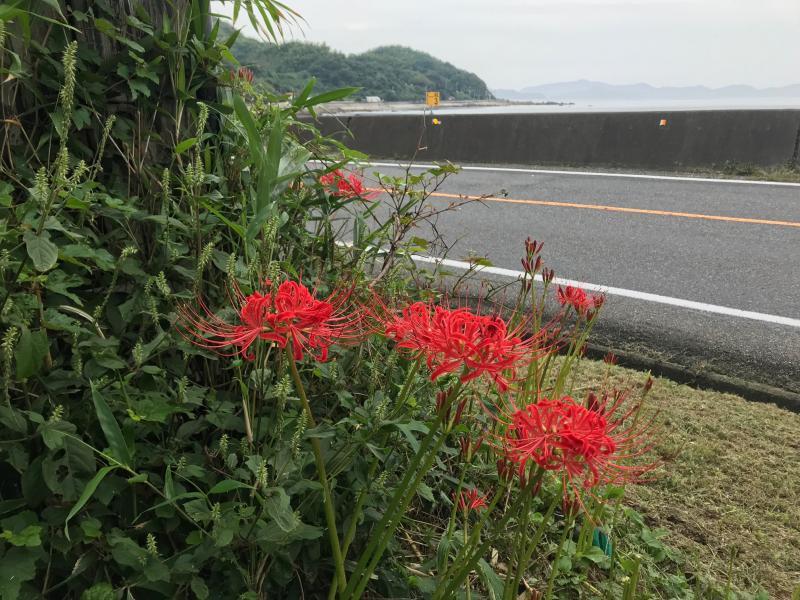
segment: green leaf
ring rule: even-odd
[[[4,530],[0,535],[0,539],[3,539],[7,541],[11,544],[18,547],[37,547],[41,545],[41,535],[42,527],[37,525],[29,525],[18,533],[12,532],[14,531]]]
[[[18,433],[27,434],[27,422],[20,411],[4,404],[0,404],[0,423],[12,430]]]
[[[311,107],[316,105],[339,100],[351,95],[359,90],[359,88],[353,87],[345,87],[347,88],[342,88],[323,93],[312,97],[307,101],[305,103],[305,107]]]
[[[133,100],[137,100],[140,94],[145,97],[149,98],[151,94],[150,88],[144,80],[136,79],[132,79],[127,81],[129,87],[132,93]]]
[[[49,345],[47,336],[44,330],[33,332],[24,328],[15,352],[17,377],[20,379],[26,379],[38,373],[43,365],[46,357],[49,351]]]
[[[87,484],[77,501],[68,514],[65,520],[64,529],[67,540],[70,540],[68,525],[70,520],[79,512],[92,496],[101,482],[109,473],[117,468],[116,466],[106,466],[99,470],[91,480]]]
[[[22,583],[33,580],[36,576],[36,567],[37,555],[33,551],[26,548],[10,548],[0,560],[0,599],[5,600],[17,600]]]
[[[498,600],[503,597],[504,587],[503,581],[497,574],[488,562],[481,558],[478,562],[478,573],[486,589],[487,589],[490,600]]]
[[[99,583],[94,585],[90,588],[83,591],[82,595],[80,596],[80,600],[116,600],[117,596],[112,585],[108,583]]]
[[[126,466],[132,466],[133,462],[131,454],[120,428],[111,410],[96,387],[93,381],[90,381],[92,396],[96,414],[109,446],[112,456]]]
[[[175,150],[175,154],[179,155],[191,148],[197,143],[198,139],[197,137],[193,137],[183,141],[176,145]]]
[[[58,13],[61,17],[65,19],[65,17],[61,9],[59,2],[59,0],[42,0]]]
[[[45,233],[39,236],[31,231],[26,231],[23,236],[26,246],[27,253],[31,260],[36,270],[43,272],[48,271],[56,265],[58,258],[58,249],[56,245],[50,241]]]
[[[15,512],[26,505],[26,501],[22,497],[17,499],[13,499],[5,500],[0,501],[0,516],[13,512]]]
[[[202,578],[198,577],[193,577],[190,583],[191,590],[199,600],[206,600],[209,596],[209,590]]]
[[[263,161],[263,153],[261,139],[257,126],[252,116],[243,99],[237,94],[233,100],[234,108],[238,119],[245,129],[249,147],[251,161],[255,165],[260,166]]]
[[[282,531],[289,532],[298,526],[299,522],[290,505],[290,498],[282,488],[274,488],[275,494],[264,499],[263,504],[266,512],[274,521]]]
[[[95,454],[90,447],[73,437],[64,435],[62,439],[63,446],[56,451],[47,454],[41,464],[41,478],[51,492],[59,496],[63,502],[76,502],[85,486],[85,481],[94,476],[96,471],[96,465]]]
[[[175,498],[176,494],[174,483],[172,475],[171,467],[167,465],[164,478],[164,495],[167,500],[171,501]]]
[[[253,489],[253,486],[237,481],[228,479],[220,482],[215,485],[209,490],[208,494],[220,494],[229,492],[238,489]]]

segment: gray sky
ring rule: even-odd
[[[617,84],[644,82],[656,85],[706,85],[715,87],[732,84],[747,84],[763,87],[800,83],[800,0],[287,0],[283,1],[301,14],[306,21],[302,28],[293,28],[286,38],[327,43],[330,47],[348,53],[360,52],[380,45],[400,44],[423,50],[479,75],[493,88],[520,88],[531,85],[587,78]],[[253,32],[239,17],[246,34]]]

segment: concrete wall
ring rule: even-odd
[[[324,133],[335,135],[349,146],[378,158],[410,159],[415,153],[418,161],[432,160],[460,162],[543,165],[614,166],[665,169],[677,169],[689,167],[719,167],[728,162],[766,167],[797,163],[800,110],[710,110],[706,111],[518,114],[492,115],[440,115],[441,125],[433,126],[429,116],[426,121],[419,115],[361,115],[320,118],[320,127]],[[660,127],[660,119],[667,119],[667,126]],[[348,127],[354,138],[345,134]]]

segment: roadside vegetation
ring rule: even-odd
[[[298,115],[352,94],[352,88],[317,93],[312,82],[292,97],[257,92],[251,71],[232,62],[238,34],[224,34],[206,2],[143,3],[133,15],[121,4],[93,3],[82,11],[57,0],[0,6],[0,66],[4,136],[0,148],[0,376],[0,599],[53,598],[434,598],[765,598],[759,583],[780,598],[790,589],[796,560],[788,549],[768,563],[767,544],[796,542],[796,489],[780,484],[773,450],[796,431],[794,417],[767,413],[777,429],[762,445],[749,440],[757,418],[731,399],[744,418],[734,431],[750,454],[724,454],[737,439],[719,421],[704,421],[695,397],[683,388],[582,358],[605,298],[554,285],[542,243],[520,239],[520,255],[528,280],[540,275],[544,285],[524,285],[508,311],[483,298],[477,308],[459,304],[438,290],[430,273],[416,270],[408,254],[435,241],[416,238],[419,223],[447,217],[426,200],[456,168],[447,165],[403,177],[381,177],[378,195],[347,164],[364,157],[325,137]],[[232,1],[273,42],[292,10],[273,0]],[[746,457],[762,500],[747,504],[720,494],[739,457]],[[745,528],[759,541],[753,553],[720,558]],[[554,296],[561,309],[545,320],[545,300]]]

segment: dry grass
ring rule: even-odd
[[[671,532],[666,542],[690,556],[697,572],[724,583],[730,579],[735,588],[754,590],[760,585],[774,598],[789,598],[800,582],[800,415],[766,404],[749,402],[735,395],[699,390],[658,378],[648,398],[648,405],[660,411],[663,424],[656,450],[665,462],[657,479],[647,485],[630,488],[628,494],[630,504],[647,518],[652,526],[663,527]],[[610,371],[603,362],[584,361],[577,377],[577,388],[598,388]],[[641,386],[643,373],[612,366],[608,383],[618,387]]]

